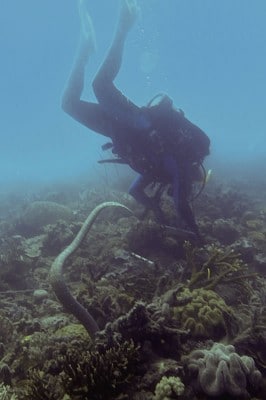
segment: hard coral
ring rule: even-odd
[[[204,249],[193,248],[189,242],[185,242],[184,247],[186,254],[186,259],[188,270],[191,270],[191,276],[188,283],[188,287],[191,288],[203,287],[206,289],[214,289],[219,284],[232,284],[236,285],[245,293],[250,296],[252,289],[246,278],[255,278],[255,274],[251,275],[249,274],[247,265],[239,258],[239,254],[235,254],[231,248],[224,248],[213,245],[209,246]]]
[[[163,376],[159,383],[156,385],[155,394],[155,400],[169,400],[173,398],[178,398],[175,396],[181,396],[184,392],[184,385],[178,376],[171,376],[169,377]]]
[[[2,383],[0,385],[0,400],[18,400],[18,398],[11,387]]]
[[[233,316],[231,308],[227,306],[223,299],[213,291],[204,289],[203,288],[191,290],[187,288],[183,288],[181,295],[178,291],[177,303],[181,304],[173,308],[174,316],[179,319],[182,329],[188,329],[191,335],[197,337],[216,338],[221,338],[226,335],[226,326],[224,318],[226,314],[229,318]],[[182,299],[186,299],[186,304],[182,305]]]
[[[47,201],[35,201],[28,206],[22,215],[20,219],[17,224],[17,228],[25,235],[32,236],[37,233],[41,231],[44,226],[48,224],[53,224],[60,220],[69,221],[73,220],[73,214],[71,210],[67,207],[62,205],[55,202]]]
[[[96,350],[90,351],[84,351],[81,355],[79,351],[69,352],[58,361],[58,366],[61,371],[60,376],[61,376],[62,384],[68,394],[73,399],[76,395],[83,399],[91,399],[104,400],[115,394],[119,393],[122,388],[126,386],[134,375],[139,356],[139,349],[134,345],[133,341],[126,341],[100,352]]]
[[[44,363],[42,369],[30,369],[25,387],[23,400],[61,400],[64,394],[70,396],[63,398],[98,400],[106,400],[119,393],[127,386],[136,373],[136,367],[139,361],[139,348],[134,345],[133,341],[125,341],[110,347],[99,349],[95,347],[93,349],[86,346],[84,341],[73,341],[60,350],[58,349],[56,355],[51,361],[51,363]]]
[[[187,364],[189,372],[193,375],[196,374],[197,384],[198,390],[210,396],[220,396],[226,394],[234,397],[243,398],[250,398],[248,388],[258,389],[261,379],[261,374],[256,367],[254,361],[251,357],[238,355],[235,351],[234,345],[224,345],[220,343],[214,343],[210,350],[194,350],[187,358]]]

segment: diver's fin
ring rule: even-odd
[[[92,20],[87,8],[85,0],[78,0],[78,5],[80,20],[82,32],[85,39],[89,43],[91,48],[95,51],[97,46],[96,45],[96,37]]]
[[[195,240],[197,237],[197,235],[192,231],[174,227],[173,226],[163,225],[162,224],[162,229],[163,229],[165,233],[171,235],[180,239],[187,240]]]

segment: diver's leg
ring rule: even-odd
[[[174,201],[181,217],[192,232],[195,233],[197,239],[199,240],[200,238],[200,234],[199,229],[196,222],[194,214],[191,207],[189,203],[189,195],[191,191],[191,187],[190,183],[185,181],[180,184],[179,191],[179,196],[178,201]],[[174,199],[175,200],[175,196]]]
[[[113,82],[117,75],[121,66],[124,46],[127,35],[135,21],[137,14],[138,9],[134,0],[121,0],[121,6],[120,15],[115,34],[113,41],[107,55],[98,72],[94,80],[93,84],[96,96],[103,95],[102,91],[102,87],[109,85]]]
[[[121,66],[124,46],[127,35],[137,17],[138,12],[138,8],[135,0],[122,0],[120,15],[113,41],[107,55],[96,76],[93,82],[93,89],[98,100],[106,112],[113,116],[119,121],[131,127],[138,122],[137,120],[140,113],[140,109],[126,98],[115,86],[113,82],[117,75]]]
[[[88,12],[84,9],[85,5],[84,0],[79,0],[79,11],[81,27],[80,41],[77,53],[71,73],[62,97],[62,106],[65,111],[71,114],[72,108],[78,106],[83,89],[84,86],[85,68],[91,55],[95,52],[95,37],[93,25],[92,21]]]
[[[164,160],[164,166],[165,170],[171,178],[173,189],[173,198],[175,206],[177,212],[187,225],[196,235],[199,239],[199,231],[196,222],[194,214],[189,203],[189,197],[191,190],[191,184],[189,176],[186,172],[185,165],[180,173],[180,168],[175,159],[171,156],[166,156]]]
[[[139,203],[145,207],[145,209],[143,215],[145,215],[147,210],[152,210],[158,223],[163,224],[165,223],[165,219],[162,211],[159,204],[159,200],[157,199],[151,198],[145,193],[145,189],[149,184],[153,182],[153,178],[149,176],[141,175],[139,175],[133,182],[130,187],[129,190],[129,194]]]
[[[106,122],[106,115],[102,109],[98,104],[90,103],[80,100],[84,85],[85,69],[90,57],[95,51],[96,46],[95,43],[95,35],[92,21],[89,14],[86,9],[85,0],[79,0],[79,10],[81,26],[81,36],[78,50],[71,73],[62,97],[62,107],[65,112],[84,125],[100,133],[105,134]]]
[[[148,178],[142,175],[139,175],[132,183],[130,186],[129,190],[129,194],[139,203],[146,207],[150,207],[150,203],[151,199],[148,197],[144,191],[147,186],[151,183],[151,179]]]

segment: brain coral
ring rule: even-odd
[[[251,357],[238,355],[235,351],[234,345],[224,345],[220,343],[214,343],[211,349],[195,350],[187,357],[187,364],[189,372],[193,375],[196,375],[196,381],[198,390],[210,396],[219,396],[225,394],[242,398],[250,398],[247,387],[248,388],[258,389],[261,381],[261,374],[256,367],[254,361]]]
[[[232,315],[232,311],[230,307],[228,307],[222,298],[218,294],[211,290],[207,290],[203,288],[195,289],[191,291],[187,288],[184,288],[182,292],[178,292],[177,304],[182,304],[182,298],[187,300],[184,305],[175,306],[173,310],[175,318],[178,318],[183,329],[189,329],[192,336],[219,339],[226,335],[226,328],[224,318],[224,314]]]

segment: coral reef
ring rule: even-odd
[[[107,207],[105,212],[99,214],[88,235],[80,239],[79,231],[89,212],[107,199],[124,204],[134,210],[137,206],[128,196],[99,181],[98,187],[86,181],[15,195],[0,197],[0,275],[1,279],[0,304],[0,378],[2,399],[61,400],[99,399],[120,400],[147,400],[164,399],[201,400],[211,398],[222,400],[251,398],[264,400],[266,389],[266,276],[265,272],[266,192],[261,185],[251,192],[249,186],[232,184],[218,185],[211,182],[195,205],[199,224],[205,243],[197,246],[192,242],[187,242],[170,227],[163,227],[155,222],[149,212],[141,222],[135,216],[121,213],[119,208]],[[70,294],[98,324],[96,331],[91,337],[83,324],[77,323],[75,315],[57,300],[51,287],[49,271],[54,258],[61,252],[55,263],[55,281],[64,292],[66,287]],[[164,195],[163,200],[168,222],[173,221],[172,198]],[[76,234],[79,239],[75,243],[75,255],[71,243]],[[26,215],[31,225],[27,226]]]
[[[0,383],[0,400],[18,400],[18,398],[9,385],[5,385],[2,383]]]
[[[188,284],[189,289],[190,288],[204,287],[206,289],[215,289],[217,285],[222,283],[225,284],[233,282],[241,287],[241,289],[247,293],[247,297],[251,295],[252,289],[247,279],[256,278],[256,274],[249,274],[247,266],[231,248],[224,248],[220,246],[212,245],[208,246],[204,249],[193,248],[190,242],[185,242],[184,246],[186,254],[186,259],[188,267],[191,273]]]
[[[73,220],[73,214],[71,210],[67,207],[55,202],[47,201],[37,201],[30,203],[26,209],[17,222],[17,226],[21,233],[27,235],[31,235],[39,233],[44,226],[48,224],[52,224],[60,220],[69,221]]]
[[[155,396],[154,400],[170,400],[174,398],[178,398],[180,396],[184,393],[184,385],[178,376],[177,377],[173,376],[168,377],[164,376],[163,376],[159,383],[156,385],[155,392]]]
[[[188,370],[192,377],[196,376],[197,389],[207,395],[216,397],[225,394],[240,398],[249,398],[249,389],[255,391],[259,389],[261,378],[261,374],[255,365],[254,361],[251,357],[238,355],[235,351],[234,345],[224,345],[221,343],[214,343],[211,349],[195,350],[186,359]]]
[[[227,332],[225,318],[230,319],[234,318],[232,309],[228,307],[222,298],[218,294],[213,291],[202,288],[190,290],[189,288],[184,288],[183,290],[177,293],[177,304],[186,302],[186,304],[173,307],[173,317],[178,319],[181,325],[182,329],[189,330],[190,334],[195,337],[202,337],[215,339],[219,339],[225,336]]]
[[[249,356],[253,358],[262,371],[266,371],[266,306],[261,307],[257,305],[256,306],[251,317],[251,321],[249,325],[246,329],[242,331],[234,338],[233,343],[237,350],[245,353]]]
[[[112,347],[99,350],[89,350],[83,349],[81,354],[79,348],[65,348],[65,354],[61,354],[55,361],[53,367],[46,371],[46,375],[39,370],[34,370],[29,373],[25,399],[36,400],[40,399],[44,400],[61,399],[60,392],[69,395],[71,399],[74,398],[93,400],[105,400],[117,393],[131,381],[136,371],[135,369],[138,362],[139,356],[138,348],[134,345],[132,341],[121,343]],[[57,395],[53,387],[55,375],[57,375]]]
[[[14,289],[24,289],[27,285],[26,283],[27,271],[32,262],[32,258],[28,256],[27,251],[27,246],[23,237],[19,235],[13,235],[5,238],[0,241],[0,263],[1,267],[0,270],[1,286],[4,288],[9,285]]]
[[[226,245],[231,244],[236,241],[239,237],[239,233],[238,230],[233,221],[231,221],[220,219],[216,219],[218,220],[215,220],[213,225],[212,228],[212,233],[214,237],[218,239],[221,243]]]

